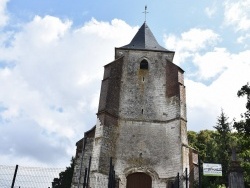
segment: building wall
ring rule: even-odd
[[[180,137],[176,137],[175,135],[179,134],[180,130],[179,121],[172,121],[167,124],[159,123],[144,122],[128,121],[121,121],[119,127],[119,131],[120,133],[117,142],[116,159],[115,168],[118,176],[121,175],[125,175],[124,172],[134,168],[138,168],[151,169],[157,174],[157,178],[166,178],[175,177],[178,172],[182,171],[182,150]]]
[[[133,119],[145,121],[164,121],[171,120],[182,115],[185,120],[186,118],[186,113],[181,113],[180,104],[180,85],[183,78],[178,79],[178,67],[167,60],[169,54],[162,52],[131,50],[123,50],[117,49],[116,54],[120,54],[124,55],[123,60],[124,60],[123,67],[121,85],[120,100],[119,117],[123,119]],[[148,70],[140,69],[140,62],[145,58],[148,62]]]
[[[97,122],[91,150],[92,159],[90,179],[90,183],[91,187],[104,187],[107,182],[109,166],[109,160],[112,156],[117,177],[120,181],[120,188],[126,188],[126,176],[134,172],[143,172],[148,174],[152,177],[153,183],[153,187],[166,187],[169,180],[173,180],[178,172],[183,172],[185,168],[189,166],[188,149],[182,146],[187,144],[186,111],[185,86],[184,85],[183,70],[172,63],[173,53],[154,51],[126,50],[117,48],[115,52],[116,60],[105,66],[104,77],[102,83],[99,106],[97,116]],[[148,70],[140,69],[140,64],[143,59],[147,60],[148,64]],[[79,169],[79,163],[75,170]]]
[[[79,177],[81,177],[80,180],[80,184],[83,184],[84,178],[85,168],[88,168],[89,164],[89,160],[92,155],[92,153],[94,144],[95,126],[93,129],[86,133],[85,134],[84,138],[83,138],[76,143],[76,154],[74,163],[75,163],[74,171],[72,180],[72,184],[71,187],[73,188],[77,188],[78,183],[79,181]],[[84,147],[84,141],[85,143],[85,150]]]
[[[118,136],[116,145],[115,168],[117,174],[121,180],[120,186],[125,188],[126,182],[126,172],[139,171],[147,173],[154,177],[152,185],[166,187],[166,183],[169,179],[173,179],[178,172],[182,172],[189,165],[188,150],[181,145],[187,144],[185,88],[184,84],[183,71],[177,66],[170,61],[172,58],[171,54],[163,52],[132,50],[126,50],[116,49],[117,56],[122,55],[124,61],[121,82],[120,104],[119,115]],[[140,69],[140,64],[143,59],[148,60],[148,70]]]
[[[100,115],[98,115],[98,120],[100,121],[97,125],[95,138],[94,143],[93,154],[93,160],[97,161],[93,164],[93,166],[92,170],[98,172],[108,175],[109,171],[109,165],[110,157],[114,157],[115,156],[117,133],[117,119],[111,116],[104,114]]]
[[[110,63],[106,65],[105,64],[104,75],[102,82],[100,97],[99,103],[98,114],[104,113],[102,112],[108,113],[116,117],[118,116],[119,108],[120,93],[121,81],[122,70],[123,62],[123,58],[121,57]]]

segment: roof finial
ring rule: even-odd
[[[141,13],[144,13],[145,15],[145,23],[146,21],[146,14],[150,12],[147,12],[147,5],[145,5],[145,11]]]

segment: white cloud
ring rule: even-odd
[[[7,14],[6,8],[7,2],[10,0],[0,0],[0,28],[6,25],[9,18]]]
[[[114,47],[118,47],[129,43],[139,27],[133,28],[121,20],[115,19],[110,23],[97,21],[93,19],[78,28],[73,28],[71,21],[49,16],[41,17],[37,16],[31,21],[23,25],[19,31],[0,32],[0,90],[5,92],[0,92],[0,143],[6,143],[0,146],[0,161],[8,160],[8,164],[16,164],[18,161],[43,164],[48,163],[49,158],[37,152],[51,152],[54,165],[61,155],[74,155],[74,143],[81,138],[86,130],[94,125],[99,96],[99,92],[103,71],[103,66],[113,60],[114,54]],[[186,61],[189,57],[196,69],[194,73],[196,81],[186,78],[188,111],[188,129],[196,130],[212,128],[222,107],[231,118],[238,116],[244,109],[245,100],[236,97],[237,90],[249,80],[250,69],[248,60],[250,55],[248,50],[233,54],[228,48],[216,46],[221,37],[211,29],[192,28],[178,37],[172,34],[164,36],[167,49],[172,49],[176,51],[174,62],[185,66]],[[35,140],[34,145],[26,146],[25,144]],[[5,7],[0,14],[7,16]],[[204,83],[209,80],[214,79],[210,85]],[[6,1],[0,0],[0,4],[6,5]],[[40,151],[36,150],[33,146],[38,146]],[[238,22],[229,23],[236,26]],[[250,17],[245,16],[245,21]],[[70,162],[68,157],[65,162]],[[3,25],[7,24],[6,20]]]
[[[179,39],[174,37],[170,35],[170,39],[168,39],[168,37],[165,38],[166,42],[166,46],[170,48],[174,48],[182,51],[186,51],[195,52],[199,50],[203,49],[209,45],[214,44],[219,38],[218,39],[218,34],[214,33],[212,30],[208,29],[203,30],[198,28],[193,28],[186,32],[182,33],[180,38]],[[168,40],[172,41],[173,42],[168,45]]]
[[[221,107],[223,108],[226,114],[230,117],[230,122],[235,118],[239,120],[241,113],[245,112],[245,106],[246,100],[243,98],[237,98],[237,91],[244,85],[249,81],[250,64],[247,60],[247,55],[249,58],[250,51],[246,51],[238,54],[231,54],[231,58],[232,62],[224,72],[210,85],[206,85],[200,82],[196,82],[189,79],[186,80],[187,95],[188,117],[188,129],[193,130],[212,129],[216,122],[217,118],[220,114]]]
[[[53,40],[58,40],[62,37],[63,37],[66,31],[68,31],[71,25],[71,22],[69,21],[62,22],[59,18],[51,16],[44,16],[46,17],[42,18],[39,16],[35,16],[32,22],[29,23],[24,26],[24,30],[21,37],[19,36],[21,39],[25,39],[22,37],[29,37],[28,41],[36,42],[37,47],[38,46],[42,43],[42,44],[53,43]]]
[[[246,33],[248,34],[246,34],[237,38],[237,43],[245,45],[244,46],[244,48],[248,48],[249,46],[250,38],[250,34]]]
[[[198,72],[197,76],[202,80],[206,80],[214,77],[221,73],[229,66],[232,62],[233,61],[229,52],[224,48],[214,48],[213,51],[202,54],[202,55],[197,53],[193,58],[193,62],[198,68]]]
[[[216,122],[217,118],[220,114],[221,108],[223,108],[225,112],[230,118],[231,122],[233,118],[239,118],[241,113],[245,111],[245,100],[237,97],[237,91],[245,84],[250,81],[249,79],[250,65],[249,59],[250,55],[250,51],[246,50],[239,53],[231,53],[226,47],[217,47],[217,43],[221,41],[220,36],[211,30],[191,29],[187,32],[185,32],[179,37],[175,35],[171,35],[165,36],[165,43],[167,48],[170,49],[176,50],[176,55],[174,59],[175,63],[185,67],[193,66],[194,68],[190,69],[186,76],[187,76],[185,83],[187,91],[187,97],[188,129],[193,130],[212,129]]]
[[[208,47],[208,46],[212,46],[217,43],[218,40],[219,42],[219,35],[217,34],[213,31],[209,29],[202,30],[202,29],[197,28],[193,28],[188,31],[183,33],[182,33],[180,37],[178,37],[172,34],[164,36],[165,44],[165,45],[167,49],[172,49],[176,51],[175,60],[175,64],[179,64],[185,61],[188,57],[192,57],[195,53]]]
[[[211,30],[192,29],[187,32],[185,32],[179,37],[175,35],[171,35],[165,36],[165,43],[168,48],[172,49],[176,49],[176,55],[174,59],[174,62],[182,67],[194,67],[187,72],[185,83],[187,91],[187,99],[188,129],[193,130],[212,129],[216,122],[217,118],[220,114],[221,108],[223,108],[225,112],[230,118],[231,122],[233,118],[240,118],[240,114],[245,111],[245,99],[237,97],[237,91],[249,81],[250,65],[249,56],[250,58],[250,50],[246,50],[238,53],[232,53],[225,47],[217,47],[217,43],[220,42],[219,36]]]
[[[58,18],[51,16],[40,17],[36,16],[32,21],[26,24],[17,32],[13,32],[10,38],[8,34],[1,40],[0,49],[0,90],[5,92],[0,92],[0,136],[5,136],[5,147],[10,149],[0,151],[1,158],[5,158],[14,155],[20,159],[25,161],[27,157],[31,160],[35,160],[46,163],[48,158],[39,158],[37,151],[33,152],[28,150],[34,150],[31,148],[24,152],[18,144],[19,141],[12,136],[17,131],[21,134],[17,137],[21,140],[30,137],[25,131],[30,132],[26,129],[32,129],[35,137],[40,138],[36,141],[41,150],[52,149],[55,147],[61,149],[53,153],[67,153],[69,156],[74,154],[74,143],[83,136],[84,131],[94,126],[97,109],[101,81],[103,73],[103,65],[113,61],[115,46],[119,47],[130,42],[130,41],[139,27],[132,28],[123,21],[115,19],[110,23],[106,22],[100,22],[93,19],[79,28],[72,28],[70,20],[63,21]],[[2,44],[7,41],[9,45]],[[25,125],[29,121],[29,126]],[[57,158],[56,154],[53,159]]]
[[[225,24],[228,25],[232,25],[235,29],[237,31],[248,31],[250,28],[250,1],[248,0],[235,1],[233,0],[227,0],[224,4],[225,11],[224,14]]]
[[[207,7],[205,8],[205,12],[209,18],[212,18],[215,14],[217,10],[217,8],[214,4],[212,7]]]

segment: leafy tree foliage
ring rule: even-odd
[[[237,152],[238,160],[243,168],[244,173],[245,187],[250,188],[250,136],[250,86],[247,82],[237,93],[239,97],[247,96],[247,100],[246,107],[247,109],[245,113],[240,116],[242,116],[242,120],[238,122],[234,122],[233,126],[236,130],[232,131],[231,125],[228,121],[228,117],[226,115],[223,110],[218,118],[215,127],[214,125],[215,131],[209,130],[203,130],[197,133],[193,131],[188,131],[188,136],[189,144],[194,148],[198,150],[202,162],[213,163],[217,163],[222,164],[223,176],[221,177],[210,177],[202,176],[202,187],[211,188],[215,188],[224,187],[228,185],[228,176],[230,167],[231,157],[231,152],[232,148],[236,148]]]
[[[234,128],[238,131],[238,145],[240,146],[240,150],[239,157],[241,161],[241,164],[243,168],[244,172],[244,176],[246,184],[246,187],[250,187],[250,138],[249,140],[250,134],[250,86],[248,82],[247,84],[241,87],[241,89],[237,92],[238,97],[242,97],[246,96],[247,100],[246,105],[246,112],[242,114],[241,113],[242,120],[241,120],[237,122],[235,120],[234,124]]]
[[[246,136],[250,136],[250,86],[248,82],[246,85],[242,86],[242,88],[237,92],[238,97],[242,97],[246,96],[247,98],[246,109],[248,110],[243,114],[241,115],[244,119],[238,122],[236,122],[235,121],[234,126],[240,134],[241,133],[242,133],[246,135]]]
[[[230,124],[226,115],[222,109],[220,116],[218,117],[216,125],[214,127],[216,131],[208,130],[203,130],[196,134],[194,131],[189,131],[188,134],[189,144],[193,147],[198,150],[201,160],[205,163],[215,163],[222,164],[222,171],[223,177],[209,177],[203,176],[202,181],[202,187],[211,188],[218,188],[219,186],[224,187],[228,185],[228,179],[229,167],[231,144],[230,146],[231,140],[231,129]]]
[[[216,142],[218,135],[219,134],[215,131],[209,130],[203,130],[197,133],[193,131],[188,131],[189,146],[190,144],[191,146],[199,151],[199,155],[202,162],[209,163],[216,163],[217,161],[217,151],[218,146]],[[211,188],[215,188],[219,187],[216,185],[220,185],[220,181],[219,177],[210,177],[202,176],[202,187]]]
[[[224,112],[225,111],[221,110],[221,113],[217,120],[217,122],[216,126],[213,127],[218,131],[218,133],[224,137],[227,137],[228,139],[228,135],[231,131],[230,123],[228,122],[228,118]]]
[[[248,136],[242,135],[242,133],[237,133],[237,142],[239,146],[238,151],[238,159],[241,163],[242,169],[243,167],[244,176],[245,186],[246,188],[250,188],[250,140]]]
[[[74,159],[72,156],[70,167],[66,167],[66,170],[62,172],[59,173],[59,178],[54,178],[53,182],[52,183],[52,188],[71,188],[71,184],[73,175],[74,167]]]
[[[220,184],[222,184],[228,186],[229,165],[230,161],[230,155],[232,147],[231,142],[232,138],[231,137],[231,129],[230,124],[228,121],[229,118],[226,115],[222,110],[220,115],[217,119],[217,123],[214,127],[217,131],[218,133],[215,141],[216,141],[217,146],[216,151],[216,159],[215,159],[217,163],[222,164],[222,178],[220,178]]]

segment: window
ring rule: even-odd
[[[148,64],[147,60],[143,59],[140,64],[140,69],[148,69]]]

